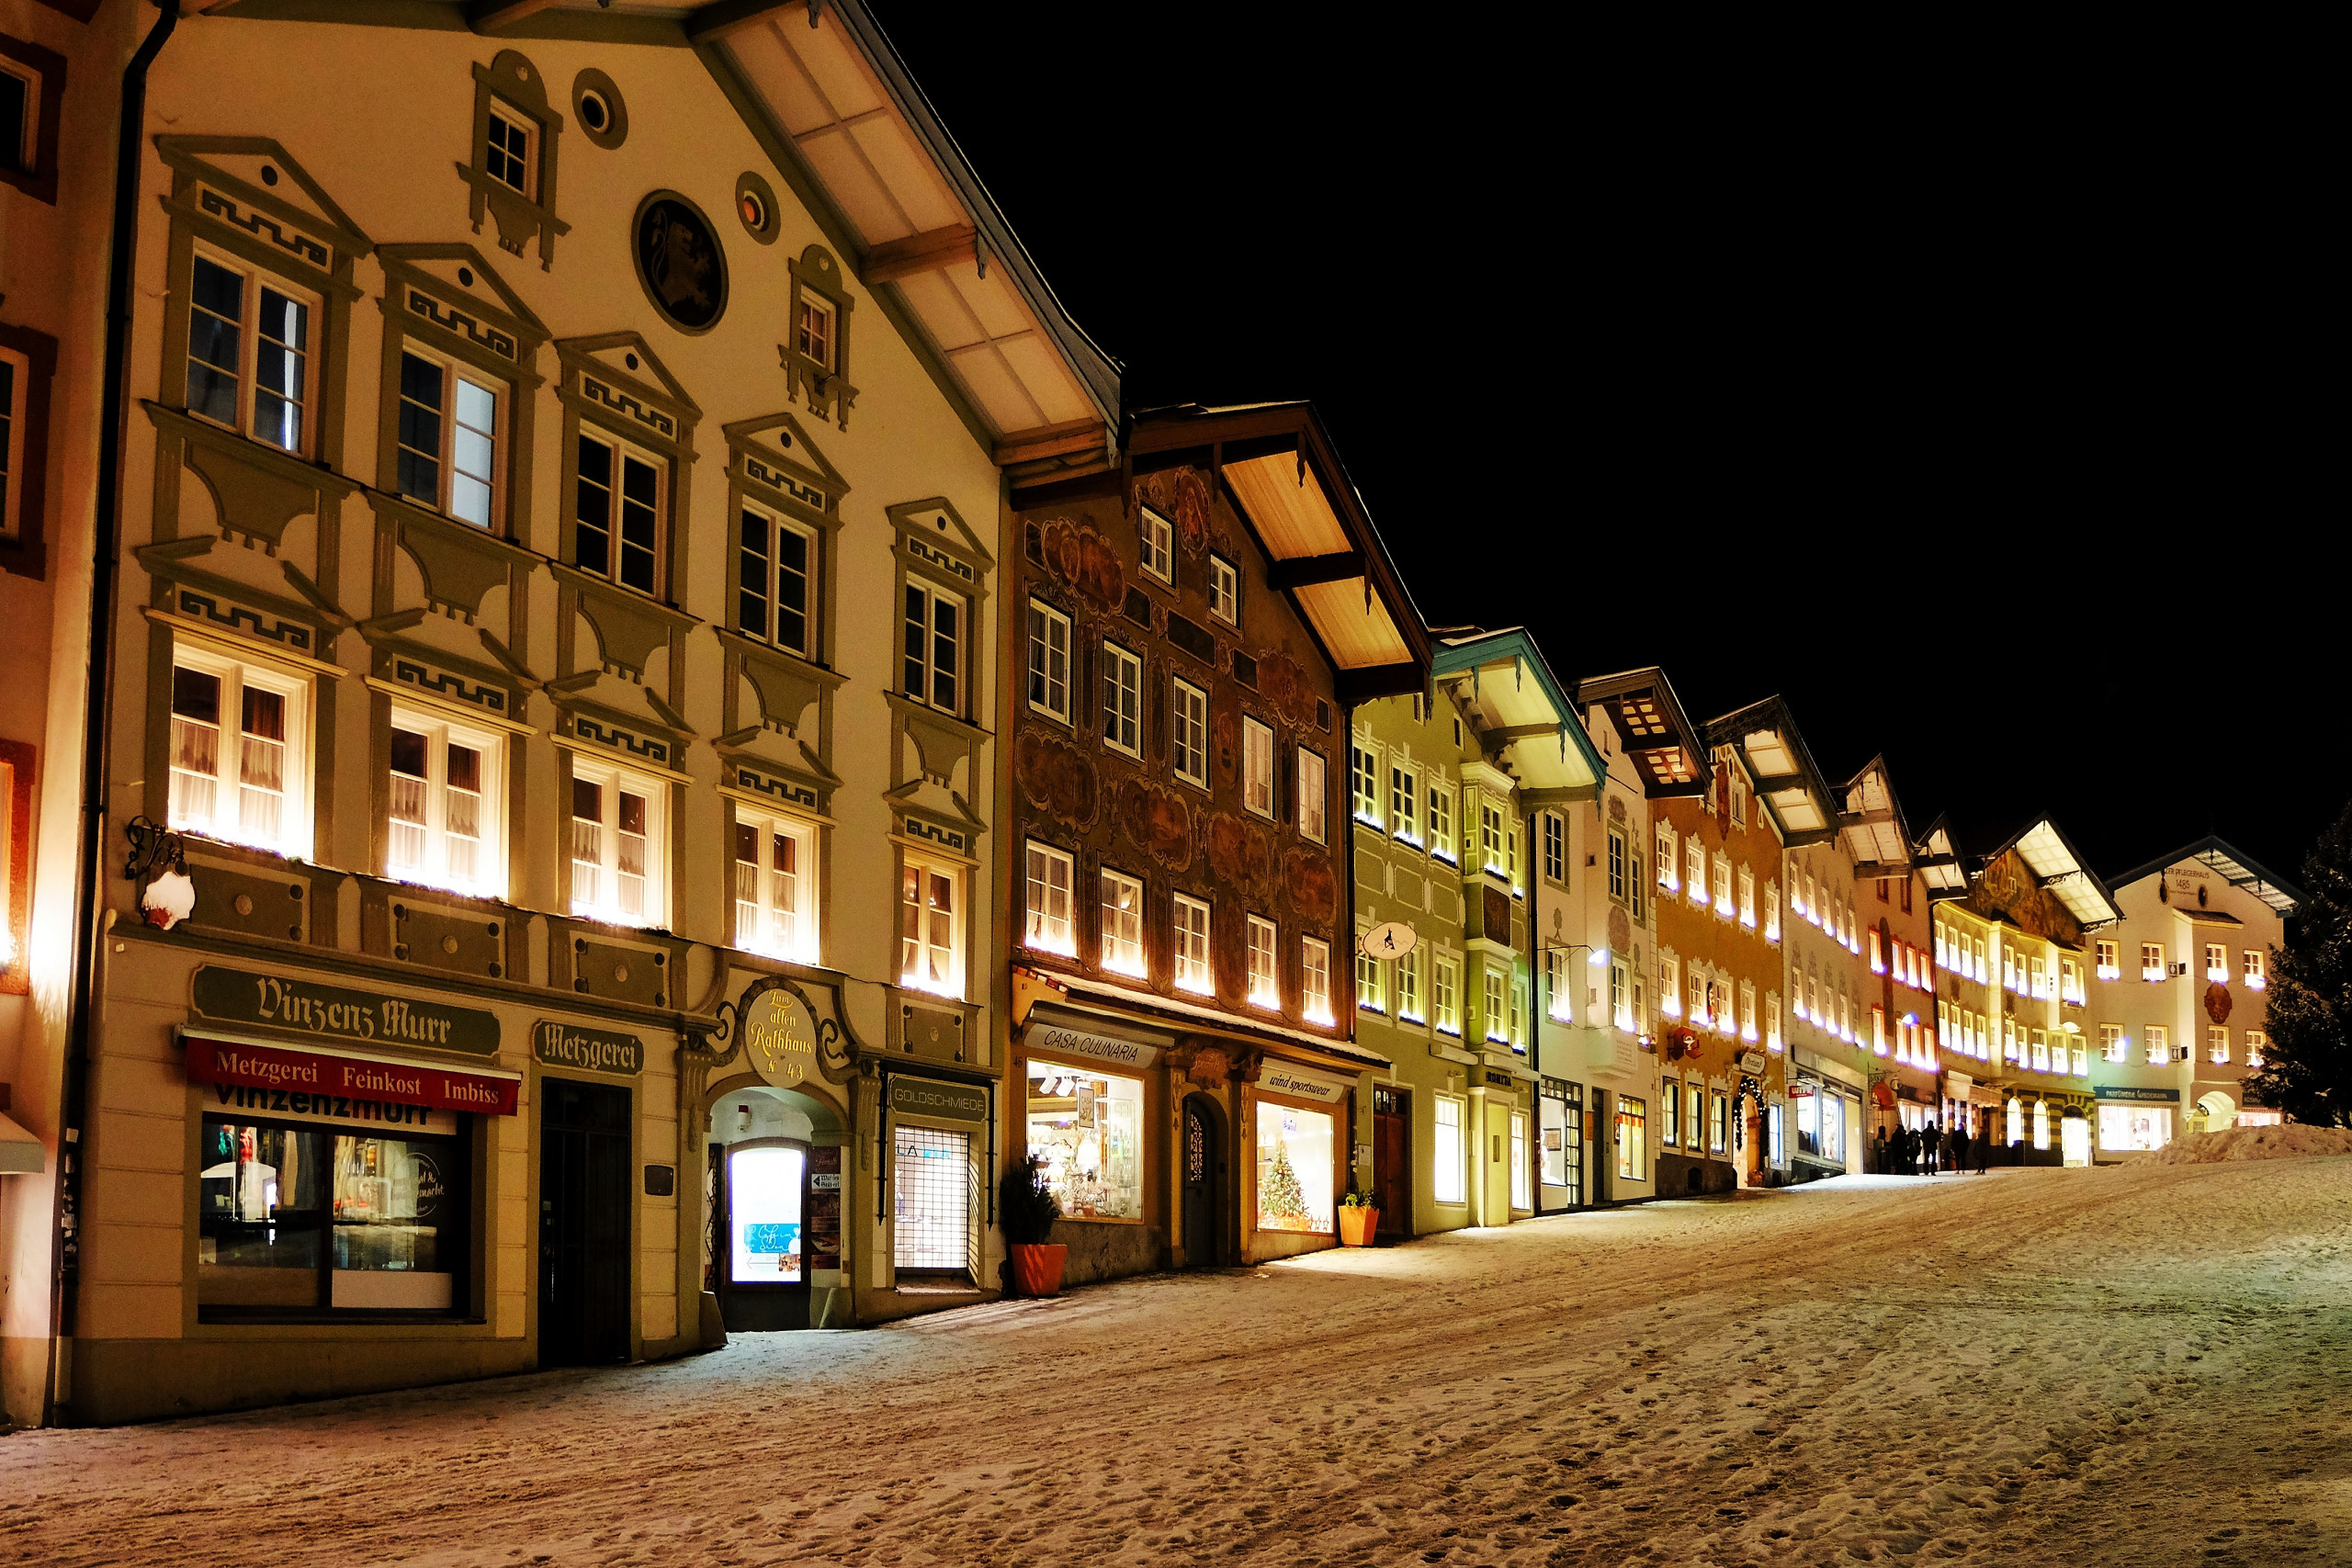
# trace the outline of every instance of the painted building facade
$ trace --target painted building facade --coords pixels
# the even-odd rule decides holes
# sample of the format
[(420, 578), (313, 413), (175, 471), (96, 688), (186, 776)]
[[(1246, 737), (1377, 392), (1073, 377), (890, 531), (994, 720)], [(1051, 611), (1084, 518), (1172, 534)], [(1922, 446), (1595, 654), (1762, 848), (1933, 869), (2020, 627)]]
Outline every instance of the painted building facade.
[[(65, 998), (63, 1028), (24, 1032), (13, 1069), (42, 1141), (70, 1150), (58, 1230), (12, 1201), (10, 1325), (9, 1412), (20, 1420), (107, 1421), (695, 1349), (738, 1327), (874, 1322), (994, 1291), (989, 1179), (1001, 1025), (998, 713), (1003, 474), (1110, 451), (1116, 375), (1060, 315), (861, 8), (684, 6), (655, 18), (578, 5), (474, 7), (469, 26), (423, 27), (402, 9), (356, 6), (329, 24), (105, 9), (68, 42), (98, 113), (145, 36), (144, 104), (130, 129), (126, 440), (114, 450), (99, 411), (107, 340), (56, 333), (69, 432), (119, 516), (59, 523), (114, 573), (90, 992)], [(104, 235), (114, 192), (105, 172), (58, 197), (62, 233)], [(907, 150), (877, 165), (835, 158), (845, 119)], [(967, 330), (977, 299), (1018, 349)]]
[(2185, 1134), (2279, 1120), (2279, 1112), (2247, 1105), (2241, 1080), (2260, 1066), (2268, 1045), (2267, 995), (2274, 953), (2283, 942), (2283, 921), (2303, 903), (2303, 894), (2223, 840), (2210, 837), (2114, 877), (2111, 886), (2120, 921), (2094, 934), (2089, 1028), (2096, 1158), (2102, 1162), (2140, 1158)]
[(1849, 1151), (1849, 1168), (1881, 1170), (1881, 1142), (1900, 1128), (1921, 1126), (1940, 1089), (1931, 919), (1928, 886), (1883, 758), (1876, 758), (1843, 787), (1839, 821), (1863, 931), (1863, 1001), (1869, 1016), (1858, 1041), (1868, 1043), (1869, 1092), (1861, 1107), (1862, 1164), (1852, 1163), (1854, 1151)]
[(1009, 1080), (1002, 1139), (1042, 1168), (1065, 1216), (1055, 1231), (1073, 1282), (1156, 1269), (1264, 1260), (1336, 1245), (1336, 1200), (1372, 1182), (1370, 1083), (1389, 1057), (1355, 1043), (1347, 757), (1355, 705), (1428, 686), (1428, 637), (1311, 407), (1285, 403), (1225, 411), (1187, 407), (1136, 415), (1116, 468), (1016, 486), (1009, 513), (1008, 601), (1017, 607), (1008, 750)]

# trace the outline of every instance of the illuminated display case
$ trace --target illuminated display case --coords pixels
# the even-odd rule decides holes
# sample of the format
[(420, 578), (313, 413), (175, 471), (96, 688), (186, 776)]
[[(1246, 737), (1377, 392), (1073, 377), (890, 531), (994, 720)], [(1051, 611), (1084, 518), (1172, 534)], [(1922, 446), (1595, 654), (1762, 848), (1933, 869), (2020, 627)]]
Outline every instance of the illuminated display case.
[(1046, 1180), (1067, 1218), (1140, 1220), (1143, 1214), (1141, 1160), (1144, 1086), (1141, 1080), (1035, 1059), (1029, 1064), (1027, 1092), (1027, 1151), (1033, 1159), (1042, 1161)]
[(1334, 1122), (1329, 1113), (1262, 1102), (1257, 1108), (1257, 1224), (1259, 1229), (1333, 1235)]

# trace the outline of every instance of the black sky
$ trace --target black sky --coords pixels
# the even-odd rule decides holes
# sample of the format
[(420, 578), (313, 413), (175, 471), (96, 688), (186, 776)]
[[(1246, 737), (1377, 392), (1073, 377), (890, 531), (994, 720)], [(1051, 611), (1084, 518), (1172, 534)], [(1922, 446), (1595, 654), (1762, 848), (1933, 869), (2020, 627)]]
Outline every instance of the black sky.
[(1623, 37), (1510, 30), (1512, 13), (1486, 9), (932, 7), (882, 3), (894, 41), (1076, 320), (1126, 367), (1127, 405), (1314, 398), (1428, 621), (1530, 626), (1563, 679), (1659, 662), (1701, 719), (1780, 691), (1833, 782), (1883, 750), (1915, 830), (1944, 810), (1973, 839), (1997, 838), (2045, 807), (2109, 874), (2215, 831), (2288, 877), (2347, 795), (2341, 292), (2329, 130), (2291, 74), (2297, 41), (2201, 36)]

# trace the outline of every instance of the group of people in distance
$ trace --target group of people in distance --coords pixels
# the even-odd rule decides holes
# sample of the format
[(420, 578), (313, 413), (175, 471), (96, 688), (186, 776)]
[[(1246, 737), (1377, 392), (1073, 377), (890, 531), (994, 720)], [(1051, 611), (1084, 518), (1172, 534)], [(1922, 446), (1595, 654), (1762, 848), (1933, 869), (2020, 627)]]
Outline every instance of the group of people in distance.
[(1965, 1126), (1957, 1122), (1946, 1129), (1931, 1120), (1920, 1128), (1898, 1127), (1892, 1134), (1882, 1124), (1876, 1135), (1874, 1170), (1880, 1174), (1920, 1175), (1984, 1173), (1988, 1169), (1993, 1145), (1989, 1123), (1972, 1137)]

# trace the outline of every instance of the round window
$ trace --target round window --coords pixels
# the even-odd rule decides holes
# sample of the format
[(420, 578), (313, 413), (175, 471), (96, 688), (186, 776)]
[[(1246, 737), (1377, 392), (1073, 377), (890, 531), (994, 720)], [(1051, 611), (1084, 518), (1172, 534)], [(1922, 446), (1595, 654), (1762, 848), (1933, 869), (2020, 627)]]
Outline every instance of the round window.
[(604, 72), (592, 68), (580, 71), (573, 83), (571, 101), (574, 118), (582, 135), (593, 145), (607, 151), (617, 149), (628, 136), (629, 121), (626, 102), (616, 84)]
[(612, 118), (610, 105), (600, 91), (589, 90), (582, 93), (578, 107), (580, 120), (590, 131), (602, 132), (610, 126)]
[(747, 171), (739, 176), (735, 186), (735, 199), (738, 217), (747, 233), (763, 246), (774, 243), (779, 232), (779, 210), (774, 189), (757, 172)]
[(745, 190), (740, 197), (741, 218), (746, 226), (755, 231), (764, 230), (768, 221), (768, 214), (764, 198), (756, 191)]

